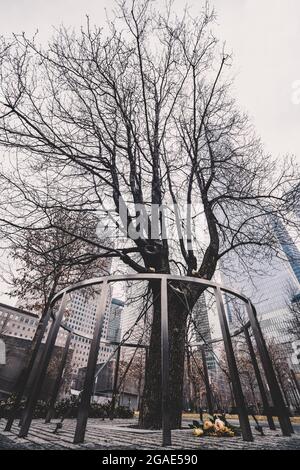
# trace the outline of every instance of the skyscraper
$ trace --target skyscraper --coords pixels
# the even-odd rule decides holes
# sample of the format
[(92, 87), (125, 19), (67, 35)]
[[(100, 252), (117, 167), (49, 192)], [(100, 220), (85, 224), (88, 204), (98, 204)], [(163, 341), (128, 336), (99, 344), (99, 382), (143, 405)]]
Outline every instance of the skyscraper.
[(274, 231), (280, 244), (282, 249), (285, 254), (290, 265), (300, 285), (300, 252), (289, 233), (280, 220), (276, 219), (274, 222)]
[(195, 341), (203, 344), (207, 344), (206, 352), (206, 356), (207, 368), (210, 370), (214, 370), (216, 366), (215, 358), (210, 341), (212, 340), (211, 329), (209, 318), (207, 302), (205, 298), (205, 294), (202, 294), (196, 303), (192, 311)]
[[(148, 340), (148, 334), (150, 330), (147, 326), (151, 322), (152, 314), (152, 296), (148, 292), (146, 284), (137, 281), (133, 281), (126, 291), (126, 299), (122, 316), (122, 321), (121, 325), (122, 333), (122, 337), (128, 338), (127, 342), (137, 344), (141, 343), (145, 344)], [(131, 348), (124, 348), (124, 353), (127, 358), (135, 351)]]
[[(252, 259), (252, 274), (250, 279), (248, 273), (245, 273), (244, 264), (240, 262), (239, 257), (235, 254), (231, 252), (229, 266), (233, 266), (232, 272), (225, 271), (226, 264), (226, 260), (223, 260), (222, 279), (222, 284), (229, 286), (249, 297), (255, 305), (263, 332), (267, 340), (272, 339), (281, 344), (286, 356), (290, 363), (294, 356), (295, 342), (295, 338), (291, 332), (291, 316), (290, 307), (293, 297), (300, 293), (300, 259), (299, 252), (291, 236), (281, 222), (277, 221), (273, 221), (273, 229), (283, 252), (281, 258), (275, 256), (271, 261), (259, 262)], [(233, 331), (236, 327), (236, 317), (234, 309), (234, 302), (227, 302), (227, 317)], [(293, 367), (300, 370), (300, 363), (296, 364), (294, 362)]]
[[(95, 325), (95, 316), (98, 300), (98, 295), (91, 297), (87, 292), (81, 291), (76, 291), (72, 294), (71, 301), (71, 305), (70, 309), (71, 313), (66, 322), (68, 326), (86, 338), (74, 335), (72, 345), (74, 350), (73, 361), (73, 373), (76, 374), (80, 368), (86, 367), (90, 348), (90, 341), (92, 337)], [(123, 307), (123, 302), (117, 299), (113, 298), (110, 290), (107, 301), (98, 359), (98, 363), (104, 363), (110, 358), (116, 347), (109, 344), (112, 341), (116, 342), (120, 341), (120, 335), (121, 311)]]

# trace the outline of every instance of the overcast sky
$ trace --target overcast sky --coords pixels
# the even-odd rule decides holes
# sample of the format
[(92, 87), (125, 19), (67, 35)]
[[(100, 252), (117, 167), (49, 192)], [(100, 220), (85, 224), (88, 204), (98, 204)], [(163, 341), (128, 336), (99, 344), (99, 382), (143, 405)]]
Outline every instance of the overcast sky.
[[(210, 3), (215, 6), (218, 17), (218, 36), (222, 41), (226, 41), (228, 49), (234, 53), (235, 93), (241, 107), (248, 111), (265, 145), (266, 150), (274, 155), (296, 154), (300, 162), (300, 104), (293, 103), (293, 84), (299, 81), (298, 87), (300, 91), (300, 0), (215, 0)], [(86, 14), (90, 15), (92, 23), (103, 24), (105, 16), (104, 8), (111, 9), (112, 1), (104, 0), (0, 0), (0, 34), (9, 35), (13, 32), (22, 32), (31, 33), (39, 29), (42, 41), (51, 36), (53, 27), (63, 23), (67, 26), (79, 26), (84, 23)], [(201, 0), (188, 2), (193, 12), (197, 12), (201, 5)], [(186, 3), (182, 0), (174, 0), (175, 9), (180, 11)], [(5, 297), (0, 295), (0, 301), (8, 301)]]

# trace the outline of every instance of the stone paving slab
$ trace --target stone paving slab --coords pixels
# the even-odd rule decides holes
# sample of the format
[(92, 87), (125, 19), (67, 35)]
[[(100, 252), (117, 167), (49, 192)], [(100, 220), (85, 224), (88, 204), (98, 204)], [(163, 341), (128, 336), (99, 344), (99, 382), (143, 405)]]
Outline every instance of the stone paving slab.
[(254, 442), (244, 442), (241, 437), (227, 438), (204, 437), (200, 438), (194, 437), (190, 429), (172, 430), (172, 446), (166, 447), (161, 446), (162, 435), (161, 431), (145, 431), (134, 429), (137, 419), (127, 420), (104, 421), (97, 419), (89, 419), (84, 444), (73, 444), (73, 439), (76, 422), (73, 418), (64, 421), (63, 427), (58, 434), (53, 434), (57, 420), (49, 424), (45, 424), (43, 420), (33, 420), (27, 438), (17, 438), (19, 429), (16, 423), (12, 428), (11, 432), (4, 432), (5, 420), (1, 418), (0, 425), (0, 449), (56, 450), (77, 449), (111, 450), (122, 449), (162, 450), (167, 449), (181, 450), (185, 449), (230, 450), (300, 450), (300, 434), (296, 433), (290, 437), (283, 437), (279, 430), (271, 431), (265, 427), (264, 429), (266, 436), (261, 437), (253, 428)]

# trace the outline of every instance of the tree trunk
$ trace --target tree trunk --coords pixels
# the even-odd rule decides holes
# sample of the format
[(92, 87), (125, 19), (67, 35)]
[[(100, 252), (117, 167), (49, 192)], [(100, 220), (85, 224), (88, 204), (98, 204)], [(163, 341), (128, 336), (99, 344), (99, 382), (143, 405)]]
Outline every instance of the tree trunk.
[[(169, 286), (168, 291), (169, 333), (170, 354), (169, 359), (170, 363), (169, 388), (169, 407), (171, 428), (175, 429), (181, 427), (182, 402), (185, 350), (185, 343), (188, 309), (186, 306), (186, 297), (178, 292), (176, 296), (173, 290)], [(160, 429), (162, 425), (161, 394), (161, 334), (160, 330), (161, 324), (160, 311), (160, 282), (151, 281), (150, 286), (153, 297), (153, 319), (148, 358), (146, 365), (145, 376), (145, 384), (143, 398), (143, 402), (139, 420), (140, 427), (148, 429)], [(194, 298), (191, 305), (195, 304)]]

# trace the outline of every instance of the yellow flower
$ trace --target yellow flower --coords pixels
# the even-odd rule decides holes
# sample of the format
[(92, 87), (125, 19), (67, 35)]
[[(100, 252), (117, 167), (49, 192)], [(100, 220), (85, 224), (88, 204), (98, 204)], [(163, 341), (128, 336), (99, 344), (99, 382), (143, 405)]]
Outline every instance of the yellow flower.
[(203, 435), (203, 430), (200, 428), (194, 428), (193, 431), (193, 435), (199, 437)]
[(226, 428), (224, 422), (218, 418), (219, 419), (216, 419), (214, 424), (217, 431), (224, 431)]
[(208, 430), (214, 427), (214, 425), (210, 420), (209, 422), (208, 420), (204, 422), (203, 428), (204, 430)]

